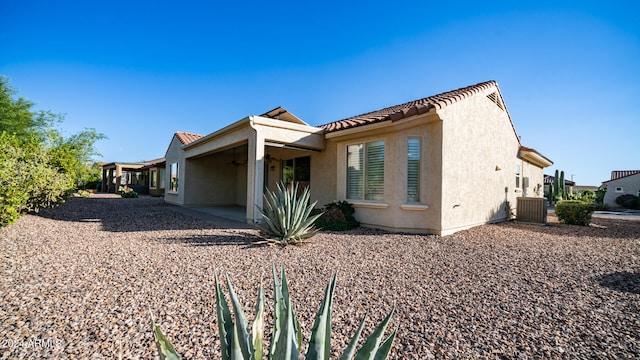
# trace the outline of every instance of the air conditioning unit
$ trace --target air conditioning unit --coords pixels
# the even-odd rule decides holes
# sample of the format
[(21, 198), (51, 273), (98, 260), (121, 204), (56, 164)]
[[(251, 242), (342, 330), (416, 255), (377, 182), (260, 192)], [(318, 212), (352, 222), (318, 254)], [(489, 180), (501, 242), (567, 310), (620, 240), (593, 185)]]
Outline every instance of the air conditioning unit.
[(518, 197), (517, 200), (516, 220), (524, 222), (547, 224), (547, 203), (546, 199), (542, 198), (532, 197)]

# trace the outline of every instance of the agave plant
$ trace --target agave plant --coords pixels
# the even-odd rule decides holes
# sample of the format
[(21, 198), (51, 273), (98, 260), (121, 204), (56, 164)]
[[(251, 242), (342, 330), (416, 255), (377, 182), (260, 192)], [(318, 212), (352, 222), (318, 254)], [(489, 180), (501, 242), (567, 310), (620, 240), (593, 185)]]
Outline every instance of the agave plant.
[(284, 245), (299, 242), (312, 236), (317, 232), (313, 225), (316, 220), (323, 214), (321, 213), (310, 215), (317, 202), (309, 205), (309, 198), (310, 196), (309, 187), (305, 187), (301, 195), (297, 198), (298, 188), (298, 184), (288, 187), (281, 182), (277, 184), (277, 193), (268, 189), (264, 195), (264, 208), (258, 208), (264, 220), (264, 224), (257, 227), (261, 230), (262, 235), (267, 241), (278, 243)]
[[(231, 304), (235, 318), (234, 324), (229, 305), (225, 299), (216, 274), (215, 278), (216, 294), (216, 304), (222, 360), (259, 360), (264, 358), (263, 342), (265, 301), (262, 286), (259, 287), (255, 318), (250, 329), (246, 317), (228, 276), (226, 278)], [(302, 346), (302, 334), (300, 324), (296, 317), (289, 295), (289, 289), (284, 268), (281, 269), (281, 283), (279, 283), (275, 267), (273, 267), (274, 285), (274, 324), (268, 356), (268, 360), (298, 360)], [(382, 360), (387, 359), (397, 332), (393, 331), (383, 342), (383, 335), (394, 312), (393, 309), (367, 338), (361, 348), (355, 351), (366, 321), (366, 314), (339, 360)], [(323, 301), (316, 315), (304, 360), (329, 360), (331, 347), (331, 315), (336, 279), (335, 274), (326, 287)], [(154, 323), (154, 331), (156, 335), (156, 343), (163, 359), (181, 359), (168, 340), (162, 334), (159, 328)]]
[(150, 310), (151, 322), (153, 330), (154, 338), (161, 360), (181, 360), (182, 358), (176, 351), (171, 343), (162, 332), (160, 327), (156, 324), (153, 315)]

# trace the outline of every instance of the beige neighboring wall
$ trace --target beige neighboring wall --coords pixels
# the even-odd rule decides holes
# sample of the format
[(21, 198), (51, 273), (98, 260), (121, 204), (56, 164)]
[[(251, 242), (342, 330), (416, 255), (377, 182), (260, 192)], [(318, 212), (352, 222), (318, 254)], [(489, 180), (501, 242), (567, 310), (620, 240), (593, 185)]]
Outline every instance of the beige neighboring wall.
[(501, 221), (507, 218), (507, 201), (511, 207), (515, 207), (516, 197), (522, 195), (515, 186), (515, 174), (516, 164), (521, 162), (517, 157), (520, 145), (507, 112), (503, 110), (485, 96), (497, 90), (493, 88), (448, 106), (437, 112), (442, 119), (443, 132), (442, 149), (443, 164), (442, 181), (442, 226), (440, 234), (445, 235), (460, 230), (485, 223)]
[[(604, 182), (603, 181), (603, 185), (607, 188), (603, 201), (603, 203), (611, 207), (621, 207), (615, 201), (618, 196), (626, 194), (631, 194), (636, 196), (640, 196), (640, 173), (635, 174)], [(616, 188), (622, 188), (622, 191), (616, 193)]]

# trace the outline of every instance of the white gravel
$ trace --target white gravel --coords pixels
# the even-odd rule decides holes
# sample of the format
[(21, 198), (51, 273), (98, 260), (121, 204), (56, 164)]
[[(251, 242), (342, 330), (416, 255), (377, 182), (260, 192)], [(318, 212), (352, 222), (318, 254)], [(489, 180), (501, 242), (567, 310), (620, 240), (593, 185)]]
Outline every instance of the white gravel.
[(247, 229), (215, 229), (211, 224), (170, 210), (160, 199), (147, 197), (136, 199), (106, 198), (75, 198), (57, 209), (23, 217), (14, 225), (0, 229), (0, 357), (10, 359), (57, 359), (156, 358), (148, 308), (179, 351), (188, 359), (219, 359), (213, 272), (228, 272), (250, 318), (254, 310), (257, 285), (264, 282), (268, 306), (271, 311), (271, 264), (284, 264), (304, 334), (307, 338), (325, 287), (333, 273), (339, 273), (333, 311), (333, 346), (336, 359), (363, 316), (368, 311), (367, 334), (393, 306), (398, 310), (390, 326), (398, 331), (391, 359), (598, 358), (640, 359), (640, 222), (593, 218), (594, 227), (582, 227), (553, 223), (550, 227), (513, 223), (481, 226), (446, 237), (393, 234), (364, 229), (341, 233), (322, 232), (302, 246), (276, 247), (251, 247), (244, 244), (258, 233)]

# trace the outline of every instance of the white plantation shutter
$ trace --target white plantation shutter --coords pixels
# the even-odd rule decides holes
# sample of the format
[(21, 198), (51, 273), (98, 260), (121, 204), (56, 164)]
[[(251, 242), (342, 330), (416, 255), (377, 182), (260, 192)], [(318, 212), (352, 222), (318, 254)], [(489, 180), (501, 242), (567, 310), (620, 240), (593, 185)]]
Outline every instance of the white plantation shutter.
[(411, 203), (414, 202), (420, 202), (420, 138), (409, 138), (407, 142), (407, 152), (408, 156), (407, 167), (407, 202)]
[(347, 199), (363, 199), (363, 170), (364, 166), (363, 149), (363, 144), (358, 144), (356, 145), (351, 145), (347, 146)]
[(365, 144), (365, 200), (383, 200), (384, 196), (384, 140), (378, 140), (380, 141), (370, 142)]

